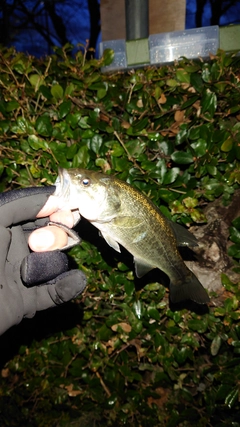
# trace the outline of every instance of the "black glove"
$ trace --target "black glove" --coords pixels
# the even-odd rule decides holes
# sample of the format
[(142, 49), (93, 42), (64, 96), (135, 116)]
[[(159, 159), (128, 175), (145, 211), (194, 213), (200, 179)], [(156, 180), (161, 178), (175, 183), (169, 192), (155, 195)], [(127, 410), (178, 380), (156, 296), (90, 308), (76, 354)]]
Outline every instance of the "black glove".
[(44, 205), (50, 195), (55, 191), (55, 187), (36, 187), (12, 191), (0, 194), (0, 335), (12, 326), (17, 324), (25, 317), (33, 317), (37, 311), (43, 310), (68, 301), (82, 293), (86, 285), (86, 278), (83, 272), (76, 270), (68, 271), (68, 260), (66, 255), (59, 250), (46, 252), (30, 252), (27, 242), (29, 232), (45, 224), (47, 219), (36, 220), (36, 215)]

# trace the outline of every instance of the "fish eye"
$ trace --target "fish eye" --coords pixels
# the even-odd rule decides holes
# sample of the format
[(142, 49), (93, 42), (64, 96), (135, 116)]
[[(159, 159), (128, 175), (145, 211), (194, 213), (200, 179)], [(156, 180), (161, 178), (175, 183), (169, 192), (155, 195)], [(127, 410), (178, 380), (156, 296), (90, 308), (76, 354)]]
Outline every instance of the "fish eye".
[(90, 179), (88, 178), (83, 178), (82, 181), (83, 186), (85, 186), (85, 187), (89, 185), (90, 183)]

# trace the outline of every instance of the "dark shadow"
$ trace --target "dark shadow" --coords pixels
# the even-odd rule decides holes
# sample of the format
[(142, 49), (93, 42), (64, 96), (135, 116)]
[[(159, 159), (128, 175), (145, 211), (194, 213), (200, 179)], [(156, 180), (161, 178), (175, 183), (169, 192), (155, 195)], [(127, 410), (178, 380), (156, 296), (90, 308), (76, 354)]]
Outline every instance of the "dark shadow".
[(179, 252), (184, 261), (197, 261), (197, 256), (195, 252), (190, 247), (186, 246), (180, 246), (182, 247), (178, 247)]
[(209, 308), (207, 304), (199, 304), (191, 300), (188, 300), (177, 303), (172, 303), (170, 299), (169, 302), (169, 307), (171, 311), (179, 311), (185, 309), (186, 309), (199, 315), (203, 315), (209, 313)]
[(61, 331), (67, 330), (71, 329), (82, 322), (83, 312), (81, 304), (71, 303), (67, 303), (54, 308), (53, 308), (39, 312), (31, 319), (25, 319), (18, 325), (11, 328), (0, 337), (0, 368), (2, 368), (6, 362), (14, 357), (19, 351), (20, 346), (23, 345), (29, 346), (34, 340), (38, 341), (51, 336)]
[(100, 24), (100, 6), (98, 2), (98, 0), (88, 0), (88, 5), (90, 20), (90, 32), (89, 45), (86, 57), (88, 58), (86, 59), (90, 59), (95, 56), (96, 46), (99, 35), (101, 29)]
[(125, 257), (127, 262), (128, 257), (129, 259), (129, 264), (126, 265), (129, 266), (129, 269), (133, 268), (133, 264), (132, 255), (123, 248), (121, 246), (121, 253), (119, 253), (109, 246), (104, 239), (100, 234), (99, 230), (95, 227), (88, 221), (84, 218), (82, 218), (78, 225), (75, 227), (75, 231), (79, 234), (80, 238), (92, 244), (97, 247), (103, 258), (106, 263), (112, 267), (116, 267), (117, 263), (120, 261), (124, 262)]
[(142, 277), (140, 278), (135, 277), (135, 283), (136, 291), (138, 291), (144, 288), (147, 284), (152, 283), (158, 282), (159, 283), (166, 287), (168, 287), (169, 283), (169, 279), (167, 275), (165, 273), (158, 269), (154, 269)]

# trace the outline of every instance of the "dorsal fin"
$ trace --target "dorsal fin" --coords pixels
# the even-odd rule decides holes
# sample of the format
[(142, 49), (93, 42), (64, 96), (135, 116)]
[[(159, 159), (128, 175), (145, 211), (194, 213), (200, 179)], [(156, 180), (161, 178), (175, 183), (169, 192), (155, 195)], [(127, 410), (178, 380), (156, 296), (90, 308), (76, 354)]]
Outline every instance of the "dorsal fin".
[(191, 247), (198, 246), (198, 244), (197, 240), (193, 234), (191, 233), (185, 228), (179, 224), (174, 222), (170, 220), (168, 220), (168, 222), (174, 233), (175, 237), (177, 241), (177, 245), (180, 246), (187, 246)]

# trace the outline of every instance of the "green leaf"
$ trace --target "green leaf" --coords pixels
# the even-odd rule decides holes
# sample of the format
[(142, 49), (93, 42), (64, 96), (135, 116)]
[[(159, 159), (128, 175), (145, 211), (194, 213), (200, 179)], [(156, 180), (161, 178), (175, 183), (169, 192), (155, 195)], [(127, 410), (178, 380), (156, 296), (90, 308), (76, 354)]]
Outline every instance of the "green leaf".
[(27, 134), (35, 132), (29, 121), (24, 117), (18, 117), (16, 121), (12, 124), (11, 129), (13, 133), (20, 134)]
[(197, 157), (201, 157), (205, 155), (207, 150), (207, 143), (204, 139), (200, 138), (195, 142), (191, 144), (191, 146), (193, 149), (196, 156)]
[(135, 288), (134, 283), (129, 281), (125, 283), (124, 286), (125, 291), (128, 296), (129, 296), (133, 295)]
[(111, 49), (105, 49), (103, 55), (103, 65), (106, 66), (110, 65), (113, 61), (115, 55), (113, 50)]
[(203, 66), (202, 73), (202, 77), (203, 81), (207, 83), (211, 82), (212, 76), (211, 78), (210, 64), (205, 63)]
[(185, 142), (188, 136), (188, 132), (186, 128), (182, 129), (178, 133), (176, 137), (176, 145), (179, 145)]
[(179, 84), (178, 83), (175, 79), (168, 79), (166, 82), (167, 86), (171, 87), (175, 87)]
[(86, 168), (89, 162), (90, 158), (88, 148), (87, 146), (81, 146), (76, 155), (74, 156), (72, 166), (74, 168)]
[(218, 171), (217, 167), (212, 165), (207, 164), (209, 165), (206, 166), (207, 170), (207, 171), (210, 175), (215, 176), (217, 175)]
[(39, 138), (35, 135), (29, 135), (28, 140), (29, 145), (33, 150), (37, 150), (41, 149), (48, 150), (49, 148), (47, 142)]
[(207, 328), (208, 328), (208, 324), (204, 318), (201, 318), (197, 319), (192, 319), (188, 321), (188, 324), (189, 328), (200, 333), (202, 333), (206, 332)]
[(15, 100), (14, 100), (7, 102), (6, 107), (6, 111), (9, 112), (16, 110), (18, 107), (19, 109), (20, 104)]
[(186, 360), (188, 358), (192, 359), (193, 355), (193, 354), (190, 348), (188, 347), (184, 347), (180, 349), (181, 350), (175, 349), (174, 353), (175, 359), (176, 360), (178, 364), (182, 365)]
[(190, 83), (190, 75), (186, 70), (182, 69), (178, 69), (176, 72), (176, 76), (177, 80), (181, 82), (182, 83)]
[(52, 96), (58, 100), (63, 99), (64, 92), (62, 86), (58, 84), (54, 84), (51, 88), (51, 92)]
[(71, 109), (71, 101), (65, 101), (60, 105), (59, 110), (59, 118), (62, 119), (68, 114), (70, 113)]
[(193, 162), (193, 157), (190, 153), (186, 152), (179, 151), (175, 151), (171, 156), (171, 158), (175, 163), (180, 164), (188, 164)]
[(52, 127), (49, 116), (45, 115), (46, 116), (41, 116), (37, 118), (36, 123), (36, 130), (38, 133), (39, 134), (46, 137), (51, 136), (52, 132)]
[(138, 300), (133, 303), (133, 311), (135, 315), (139, 320), (142, 319), (143, 315), (144, 315), (145, 311), (144, 303), (142, 301)]
[(16, 73), (23, 74), (24, 74), (24, 73), (26, 70), (26, 64), (25, 66), (24, 61), (20, 60), (19, 60), (13, 65), (13, 69), (16, 71), (18, 72)]
[(231, 241), (235, 242), (233, 243), (239, 243), (240, 245), (240, 231), (236, 229), (238, 228), (232, 227), (231, 226), (229, 230), (230, 232), (230, 237)]
[(191, 97), (181, 105), (181, 109), (183, 110), (189, 107), (195, 103), (198, 99), (198, 96), (193, 96)]
[(155, 307), (149, 306), (147, 309), (147, 313), (149, 317), (150, 318), (151, 318), (158, 321), (159, 319), (160, 321), (160, 316), (159, 312)]
[(236, 297), (236, 296), (231, 297), (233, 298), (227, 298), (224, 302), (224, 306), (227, 312), (231, 312), (232, 310), (236, 310), (238, 308), (239, 302), (237, 298)]
[(74, 129), (78, 126), (77, 125), (81, 118), (81, 114), (80, 112), (76, 112), (72, 114), (70, 113), (69, 112), (66, 118), (66, 122)]
[(79, 126), (83, 129), (89, 129), (90, 127), (88, 123), (88, 118), (89, 120), (88, 116), (83, 116), (85, 117), (81, 117), (79, 122)]
[(222, 342), (221, 336), (215, 336), (211, 344), (211, 354), (214, 356), (216, 356), (218, 353), (221, 346)]
[(103, 139), (101, 135), (97, 134), (96, 134), (92, 137), (90, 145), (92, 150), (97, 154), (98, 154), (102, 145), (103, 141)]
[(230, 137), (226, 140), (225, 140), (221, 146), (221, 150), (225, 152), (227, 152), (231, 151), (231, 150), (233, 146), (233, 141), (231, 137)]
[(111, 155), (115, 157), (119, 157), (123, 155), (124, 154), (124, 150), (122, 146), (117, 142), (113, 141), (113, 142), (110, 143), (110, 142), (105, 145), (109, 147), (110, 149), (111, 147)]
[(42, 85), (39, 87), (39, 91), (38, 92), (44, 96), (47, 100), (50, 100), (52, 97), (52, 95), (49, 89), (50, 88), (45, 87), (47, 86)]
[(8, 132), (9, 128), (10, 128), (10, 124), (9, 120), (0, 120), (0, 133), (2, 134)]
[(240, 230), (240, 217), (238, 217), (232, 221), (232, 224), (235, 228)]
[(101, 83), (97, 90), (97, 95), (98, 99), (102, 99), (106, 96), (108, 89), (108, 84), (106, 82), (102, 82), (104, 83)]
[(192, 73), (190, 77), (190, 83), (194, 88), (197, 92), (201, 93), (204, 85), (203, 80), (200, 74), (196, 73)]
[(183, 202), (186, 207), (191, 209), (197, 206), (199, 202), (198, 203), (198, 199), (190, 197), (186, 197), (188, 198), (184, 198), (183, 201)]
[[(148, 124), (148, 117), (145, 117), (141, 120), (136, 121), (136, 123), (133, 123), (132, 128), (129, 128), (127, 131), (128, 134), (136, 133), (140, 132), (146, 128)], [(132, 129), (132, 133), (131, 131)]]
[(226, 397), (225, 400), (225, 404), (230, 408), (232, 408), (238, 399), (239, 395), (239, 387), (235, 387)]
[(180, 172), (180, 168), (176, 167), (173, 167), (173, 168), (166, 172), (163, 177), (163, 184), (166, 185), (172, 184), (179, 176)]
[(100, 328), (98, 332), (98, 336), (101, 341), (108, 341), (112, 335), (113, 334), (110, 328), (108, 327), (104, 324), (103, 324), (101, 328)]
[(73, 83), (69, 83), (71, 84), (68, 84), (65, 90), (65, 95), (66, 97), (73, 94), (73, 93), (76, 88), (76, 87)]
[(231, 245), (228, 249), (228, 255), (234, 258), (240, 259), (240, 245), (238, 244), (233, 244), (235, 245)]
[(36, 88), (37, 91), (39, 87), (41, 85), (42, 85), (44, 78), (42, 75), (36, 74), (32, 74), (29, 76), (29, 80), (32, 86)]
[(203, 94), (201, 103), (202, 107), (202, 113), (206, 115), (207, 117), (212, 118), (213, 118), (214, 115), (217, 107), (217, 97), (215, 93), (211, 92), (211, 90), (210, 89), (206, 89)]
[[(78, 144), (75, 143), (73, 144), (69, 147), (67, 148), (66, 155), (67, 159), (73, 159), (74, 155), (77, 153), (78, 149)], [(51, 145), (50, 146), (51, 148)]]

